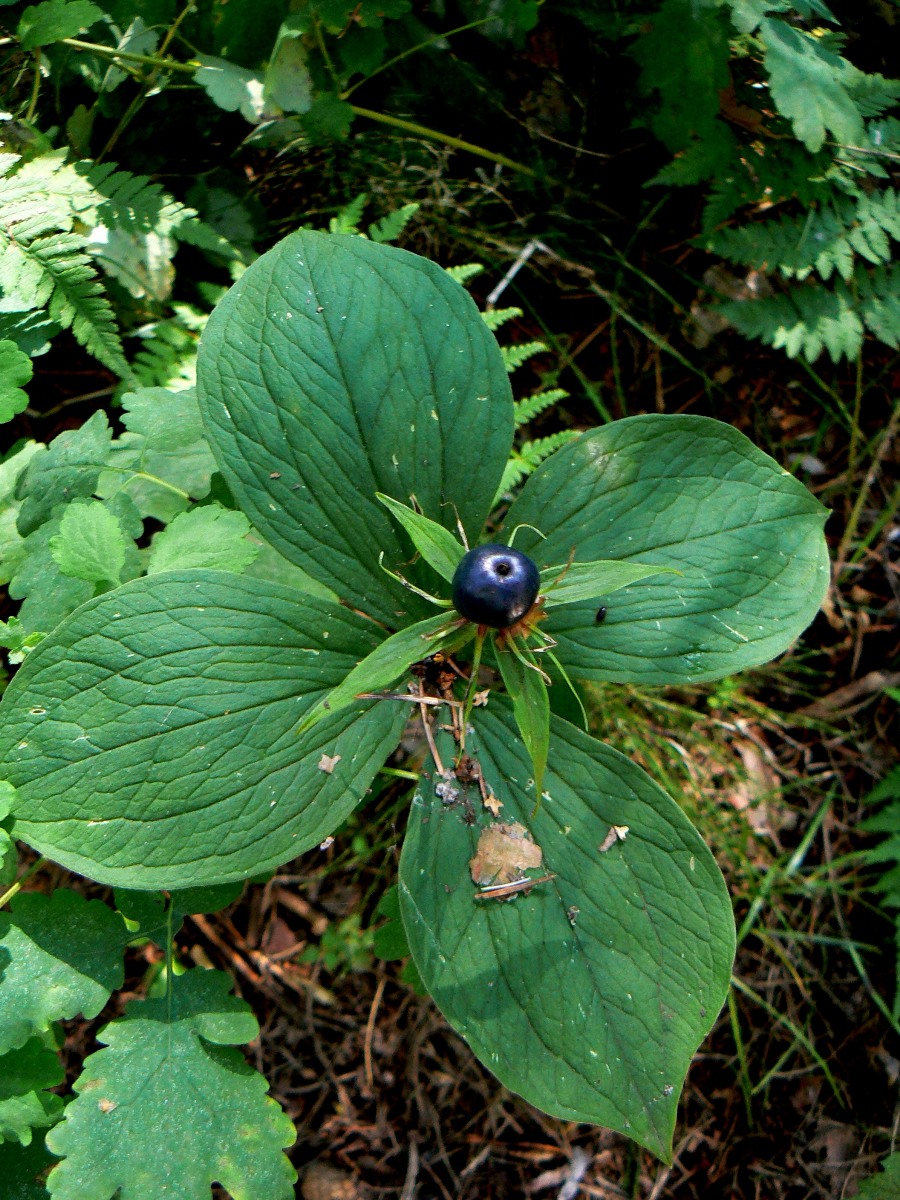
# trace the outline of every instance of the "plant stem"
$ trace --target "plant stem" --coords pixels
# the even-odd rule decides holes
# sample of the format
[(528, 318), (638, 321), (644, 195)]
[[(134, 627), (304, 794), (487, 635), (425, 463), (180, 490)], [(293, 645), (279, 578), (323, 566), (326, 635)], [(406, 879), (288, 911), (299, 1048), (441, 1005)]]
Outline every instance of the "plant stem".
[(129, 481), (133, 478), (141, 478), (167, 489), (173, 492), (182, 498), (189, 501), (191, 498), (190, 494), (182, 489), (158, 477), (146, 472), (140, 471), (132, 471), (128, 468), (123, 467), (107, 466), (105, 469), (129, 475)]
[(394, 66), (399, 62), (425, 48), (459, 33), (484, 25), (495, 18), (485, 17), (457, 27), (444, 33), (438, 34), (405, 50), (383, 63), (368, 75), (351, 86), (340, 94), (340, 98), (346, 100), (360, 87), (378, 75)]
[(452, 149), (464, 151), (507, 167), (521, 174), (536, 178), (538, 173), (525, 165), (505, 156), (423, 125), (355, 105), (351, 105), (354, 114), (402, 130), (411, 134), (441, 143)]
[(25, 117), (26, 122), (30, 123), (33, 120), (36, 110), (41, 80), (41, 53), (39, 48), (34, 51), (35, 62), (34, 77), (31, 95)]
[(317, 16), (313, 15), (313, 29), (318, 47), (335, 88), (336, 92), (340, 93), (340, 84), (339, 77), (333, 63), (323, 36), (320, 22)]
[(180, 25), (187, 15), (195, 10), (193, 0), (189, 1), (172, 23), (167, 31), (159, 50), (160, 64), (153, 66), (131, 102), (102, 150), (94, 162), (100, 163), (112, 150), (120, 137), (144, 103), (150, 90), (156, 82), (161, 69), (172, 69), (164, 56)]
[[(391, 776), (418, 782), (420, 776), (414, 772), (395, 768), (381, 767), (379, 773)], [(409, 698), (415, 702), (418, 699), (415, 697)]]
[(61, 43), (74, 49), (83, 50), (103, 56), (149, 66), (161, 70), (194, 74), (202, 64), (198, 61), (186, 63), (181, 63), (169, 58), (139, 54), (73, 38), (61, 39)]
[(464, 750), (466, 731), (469, 718), (472, 709), (477, 688), (477, 678), (481, 660), (483, 647), (486, 635), (480, 626), (476, 634), (469, 680), (465, 695), (462, 717), (460, 737), (460, 747)]
[(882, 462), (896, 435), (900, 421), (900, 402), (895, 404), (890, 418), (885, 428), (871, 465), (858, 492), (845, 528), (835, 559), (834, 578), (836, 583), (844, 570), (851, 542), (855, 536), (862, 512), (868, 500)]
[(0, 908), (4, 907), (21, 889), (22, 885), (32, 876), (45, 865), (47, 861), (46, 857), (41, 856), (22, 875), (0, 898)]

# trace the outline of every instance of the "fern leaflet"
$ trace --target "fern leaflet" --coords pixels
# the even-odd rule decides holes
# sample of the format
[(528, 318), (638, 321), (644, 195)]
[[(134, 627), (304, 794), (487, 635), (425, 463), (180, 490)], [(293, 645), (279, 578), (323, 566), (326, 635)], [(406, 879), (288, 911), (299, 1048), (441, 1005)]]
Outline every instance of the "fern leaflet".
[(501, 352), (506, 370), (510, 374), (534, 356), (547, 350), (547, 346), (543, 342), (537, 341), (532, 341), (509, 346), (500, 346)]
[(552, 388), (544, 391), (540, 391), (520, 401), (515, 402), (515, 422), (516, 428), (520, 428), (557, 402), (568, 397), (569, 393), (561, 388)]

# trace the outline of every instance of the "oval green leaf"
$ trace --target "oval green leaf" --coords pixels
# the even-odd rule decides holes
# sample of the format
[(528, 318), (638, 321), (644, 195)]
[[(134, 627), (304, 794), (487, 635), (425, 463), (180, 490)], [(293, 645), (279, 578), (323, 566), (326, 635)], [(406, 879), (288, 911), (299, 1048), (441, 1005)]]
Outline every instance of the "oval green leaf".
[(338, 686), (314, 705), (299, 724), (297, 731), (303, 733), (330, 714), (334, 714), (355, 703), (360, 693), (368, 693), (389, 686), (414, 664), (438, 652), (450, 653), (462, 648), (474, 636), (475, 628), (470, 623), (460, 630), (458, 621), (444, 612), (399, 631), (385, 640), (350, 671)]
[(15, 835), (56, 861), (101, 882), (131, 888), (180, 888), (223, 883), (269, 869), (317, 844), (352, 811), (399, 738), (407, 714), (400, 705), (367, 706), (328, 717), (302, 737), (295, 732), (301, 716), (381, 642), (380, 628), (339, 606), (266, 581), (213, 571), (166, 572), (139, 579), (82, 606), (32, 653), (7, 690), (0, 708), (0, 772), (16, 786)]
[(545, 609), (605, 595), (656, 574), (675, 574), (673, 568), (645, 566), (640, 564), (605, 560), (596, 562), (581, 562), (545, 568), (541, 572), (541, 589), (544, 596)]
[[(544, 628), (559, 641), (558, 658), (579, 678), (624, 682), (671, 683), (709, 680), (768, 661), (786, 649), (816, 615), (828, 585), (829, 563), (822, 528), (827, 512), (800, 482), (733, 428), (705, 417), (649, 415), (624, 419), (588, 433), (557, 452), (532, 475), (506, 517), (505, 528), (524, 526), (516, 544), (542, 567), (566, 561), (573, 552), (579, 561), (609, 559), (677, 569), (679, 576), (660, 575), (621, 589), (606, 603), (603, 596), (554, 610)], [(599, 605), (608, 609), (602, 626), (594, 620)], [(526, 526), (535, 525), (546, 537), (541, 539)]]
[(427, 610), (379, 569), (380, 550), (388, 568), (403, 573), (410, 547), (376, 497), (378, 491), (406, 503), (414, 494), (424, 514), (448, 529), (455, 529), (457, 513), (474, 545), (498, 486), (513, 437), (513, 404), (500, 350), (466, 291), (432, 262), (362, 238), (304, 232), (293, 234), (254, 263), (216, 308), (203, 334), (198, 361), (198, 393), (212, 449), (232, 492), (257, 529), (281, 553), (335, 591), (344, 600), (395, 627)]
[[(532, 874), (554, 876), (512, 900), (478, 899), (467, 868), (482, 829), (491, 823), (477, 788), (462, 788), (458, 802), (449, 807), (434, 795), (434, 780), (423, 775), (414, 799), (400, 865), (401, 910), (412, 954), (427, 988), (447, 1018), (501, 1082), (544, 1111), (567, 1120), (593, 1122), (619, 1130), (668, 1160), (680, 1090), (694, 1052), (713, 1024), (727, 993), (735, 945), (734, 924), (727, 889), (710, 851), (676, 803), (626, 757), (554, 717), (544, 804), (532, 819), (533, 793), (525, 790), (531, 767), (506, 704), (493, 697), (487, 710), (475, 710), (476, 734), (466, 749), (478, 759), (487, 783), (503, 804), (499, 821), (525, 824), (543, 852), (543, 864)], [(623, 840), (608, 841), (613, 826), (628, 828)]]

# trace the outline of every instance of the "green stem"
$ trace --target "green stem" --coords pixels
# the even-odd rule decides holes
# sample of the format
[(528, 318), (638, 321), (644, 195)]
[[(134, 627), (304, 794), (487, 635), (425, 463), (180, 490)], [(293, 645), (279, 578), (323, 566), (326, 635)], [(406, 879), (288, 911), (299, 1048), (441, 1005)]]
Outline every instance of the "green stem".
[(40, 87), (41, 79), (41, 53), (39, 48), (34, 51), (35, 62), (34, 77), (31, 95), (25, 117), (26, 122), (29, 123), (33, 120), (36, 110)]
[(477, 678), (481, 660), (483, 646), (486, 636), (479, 627), (475, 640), (473, 656), (469, 680), (464, 700), (461, 735), (461, 749), (464, 749), (466, 732), (477, 688)]
[(385, 774), (390, 776), (418, 782), (420, 776), (414, 772), (394, 768), (382, 767), (379, 771), (380, 774)]
[(139, 54), (73, 38), (61, 39), (61, 43), (74, 49), (82, 50), (106, 57), (149, 66), (161, 70), (194, 74), (202, 65), (199, 61), (180, 63), (172, 59)]
[(507, 167), (519, 173), (536, 178), (538, 173), (525, 165), (505, 156), (423, 125), (369, 109), (355, 105), (350, 105), (355, 115), (364, 117), (385, 125), (402, 130), (411, 134), (441, 143), (452, 149), (464, 151)]
[(313, 30), (319, 50), (335, 88), (336, 92), (340, 93), (340, 83), (338, 75), (326, 45), (318, 17), (313, 16)]
[(48, 861), (45, 857), (41, 856), (23, 874), (0, 898), (0, 908), (4, 907), (21, 889), (22, 885), (39, 870)]
[(360, 87), (381, 73), (389, 69), (406, 58), (431, 45), (462, 32), (475, 28), (490, 22), (494, 17), (486, 17), (457, 27), (445, 33), (438, 34), (409, 48), (383, 63), (368, 75), (341, 93), (340, 98), (346, 100)]
[(167, 489), (173, 492), (183, 499), (191, 501), (191, 494), (166, 481), (149, 473), (141, 471), (133, 471), (128, 468), (112, 466), (108, 465), (105, 469), (128, 475), (130, 480), (136, 478), (141, 478)]
[[(834, 578), (836, 582), (841, 576), (845, 568), (850, 547), (855, 536), (862, 513), (867, 503), (881, 464), (896, 435), (900, 421), (900, 401), (895, 406), (883, 433), (869, 469), (861, 487), (859, 488), (839, 546), (835, 560)], [(847, 476), (852, 483), (852, 472)]]

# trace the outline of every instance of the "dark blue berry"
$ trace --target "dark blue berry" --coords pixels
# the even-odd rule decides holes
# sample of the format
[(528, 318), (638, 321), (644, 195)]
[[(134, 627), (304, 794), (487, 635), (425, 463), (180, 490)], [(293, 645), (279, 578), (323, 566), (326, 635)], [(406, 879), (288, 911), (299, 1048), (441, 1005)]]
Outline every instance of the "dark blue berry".
[(537, 567), (531, 559), (519, 551), (499, 544), (486, 544), (469, 551), (464, 555), (456, 569), (452, 582), (452, 597), (455, 608), (464, 617), (479, 624), (501, 629), (510, 627), (522, 618), (534, 604), (540, 587), (540, 577)]

